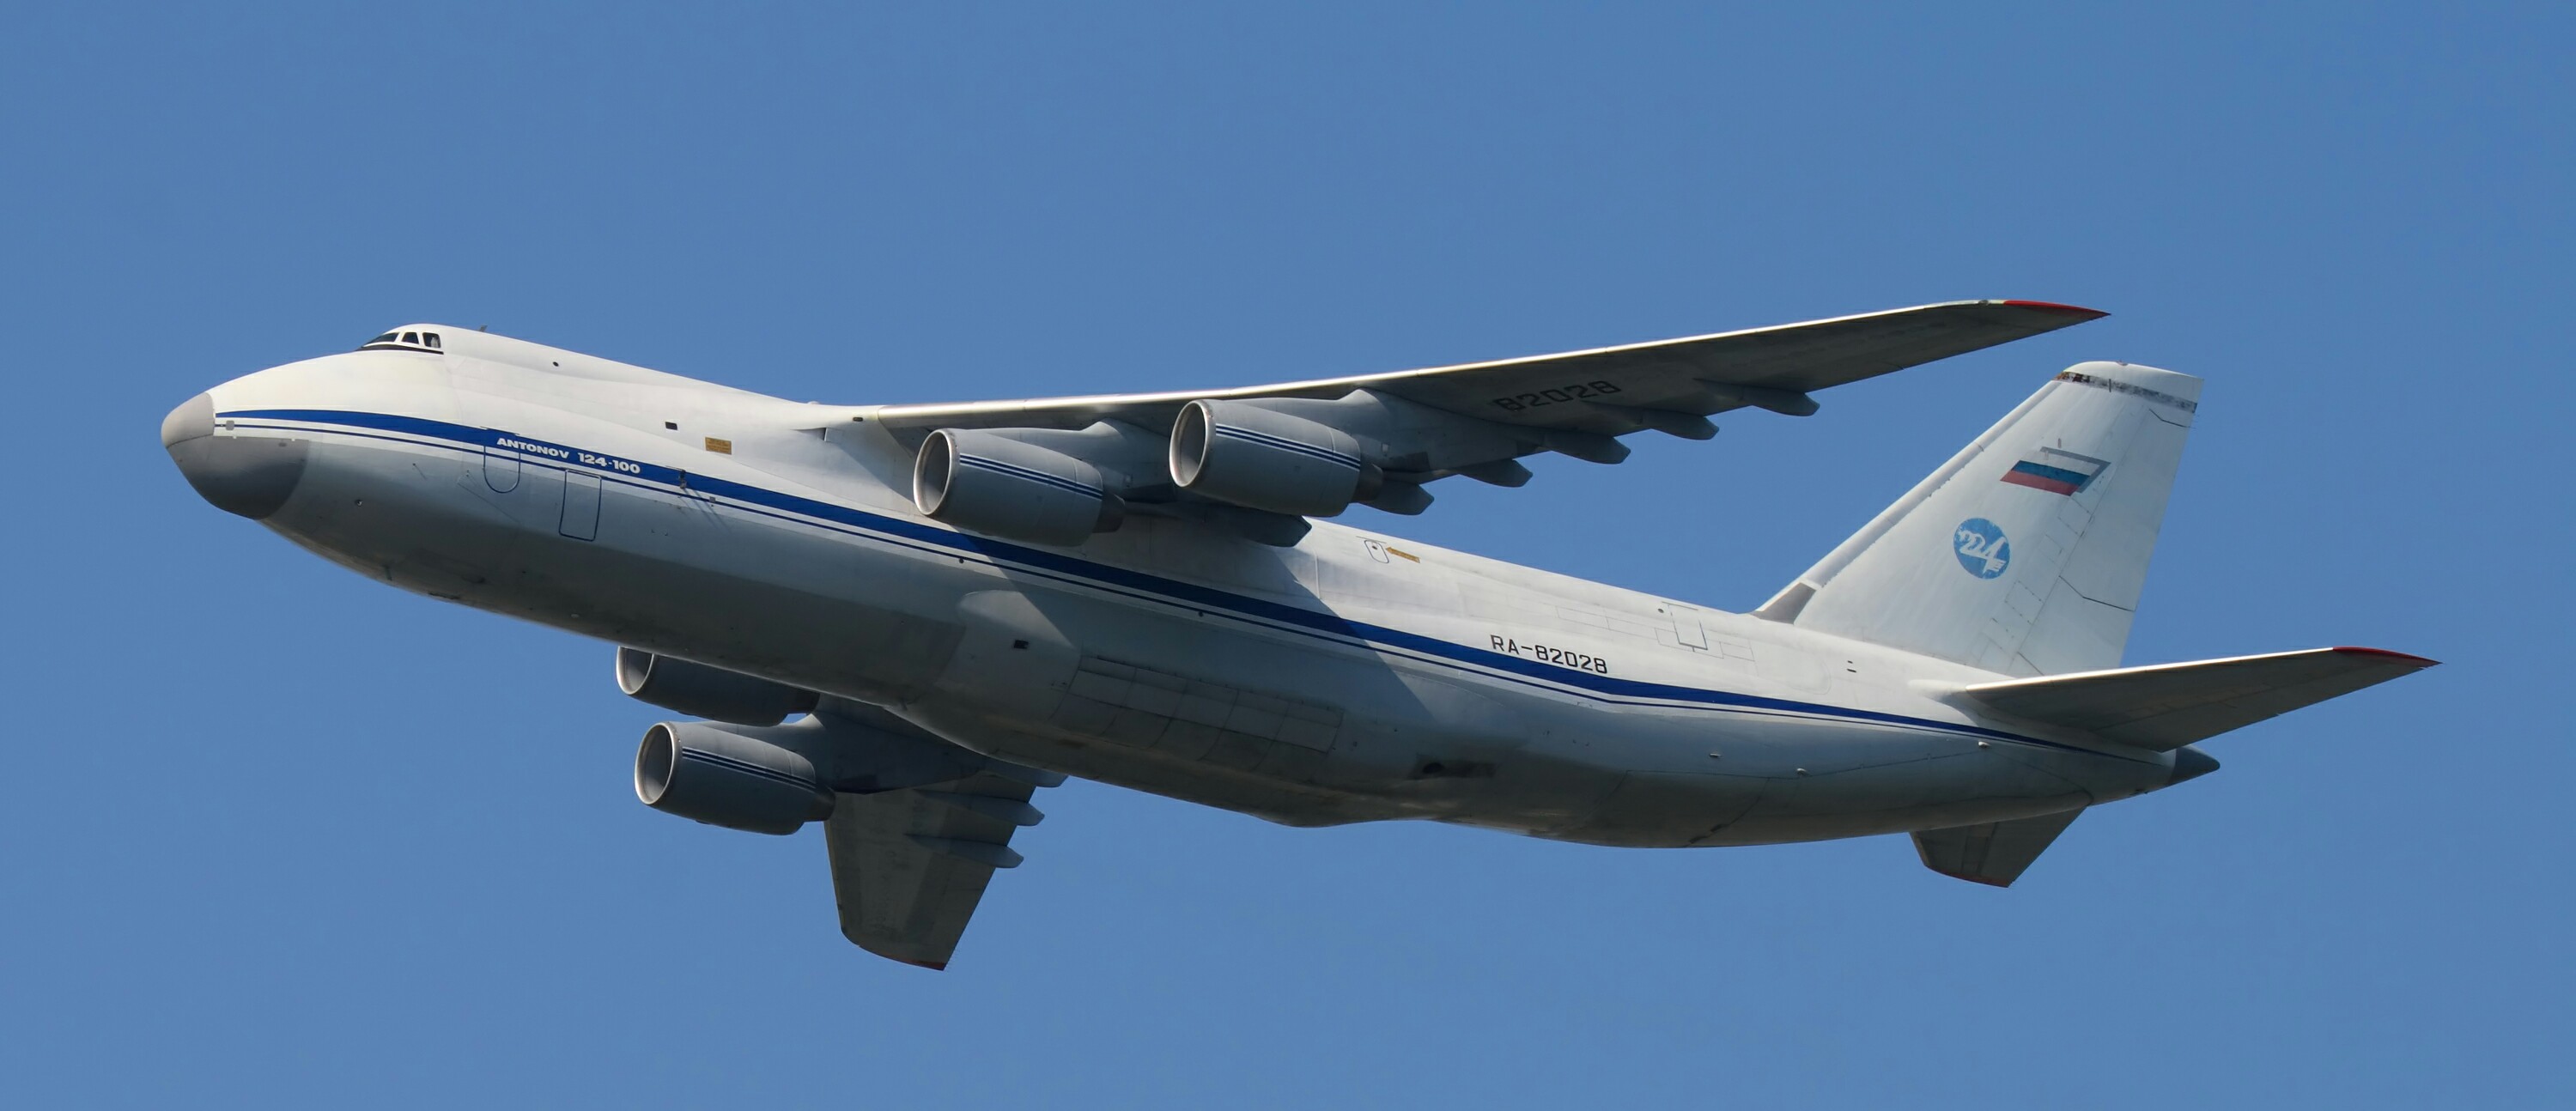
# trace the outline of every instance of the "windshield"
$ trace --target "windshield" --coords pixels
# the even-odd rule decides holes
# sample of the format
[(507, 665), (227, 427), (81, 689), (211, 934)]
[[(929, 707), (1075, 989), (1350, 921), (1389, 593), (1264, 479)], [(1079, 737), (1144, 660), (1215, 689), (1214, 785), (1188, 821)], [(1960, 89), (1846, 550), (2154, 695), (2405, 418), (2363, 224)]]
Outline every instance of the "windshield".
[(444, 353), (439, 332), (416, 330), (398, 330), (383, 333), (361, 345), (357, 350), (402, 350), (433, 353)]

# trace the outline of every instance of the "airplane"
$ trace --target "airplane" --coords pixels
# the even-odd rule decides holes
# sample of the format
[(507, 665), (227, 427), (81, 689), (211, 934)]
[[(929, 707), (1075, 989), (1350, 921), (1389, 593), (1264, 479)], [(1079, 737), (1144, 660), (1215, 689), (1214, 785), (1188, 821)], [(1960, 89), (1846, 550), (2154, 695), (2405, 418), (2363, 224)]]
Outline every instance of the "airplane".
[(1719, 412), (1813, 415), (1820, 391), (2099, 318), (2095, 310), (2037, 301), (1971, 300), (1570, 353), (1243, 388), (951, 404), (797, 403), (473, 329), (403, 324), (356, 348), (234, 378), (177, 406), (161, 425), (164, 448), (203, 499), (342, 566), (405, 590), (611, 642), (622, 692), (685, 717), (649, 726), (632, 769), (640, 802), (709, 825), (781, 836), (821, 822), (843, 935), (869, 953), (944, 969), (995, 871), (1020, 865), (1013, 834), (1040, 821), (1034, 793), (1078, 776), (1303, 827), (1418, 818), (1606, 847), (1718, 847), (1909, 833), (1925, 866), (1958, 879), (2008, 886), (2087, 808), (2184, 783), (2219, 767), (2197, 742), (2435, 664), (2403, 653), (2345, 646), (2133, 667), (2121, 658), (2202, 383), (2180, 372), (2096, 360), (2063, 371), (1757, 609), (1740, 615), (1457, 552), (1329, 520), (1354, 505), (1417, 515), (1447, 478), (1519, 487), (1538, 453), (1616, 464), (1638, 431), (1708, 440)]

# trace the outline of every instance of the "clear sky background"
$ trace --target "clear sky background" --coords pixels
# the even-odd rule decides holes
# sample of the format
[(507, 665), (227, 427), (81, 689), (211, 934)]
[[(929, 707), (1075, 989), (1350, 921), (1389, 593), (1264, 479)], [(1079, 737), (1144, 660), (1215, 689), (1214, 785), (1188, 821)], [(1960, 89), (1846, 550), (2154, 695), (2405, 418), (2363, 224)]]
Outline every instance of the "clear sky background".
[[(17, 1106), (1564, 1106), (1783, 1103), (1795, 1106), (2562, 1105), (2576, 1097), (2570, 1040), (2569, 359), (2574, 19), (2563, 5), (2091, 5), (1399, 6), (1336, 6), (477, 7), (8, 5), (0, 19), (0, 365), (14, 406), (0, 786), (0, 1101)], [(799, 399), (865, 403), (1227, 385), (1537, 353), (1972, 297), (2055, 299), (2111, 310), (2108, 320), (1834, 392), (1811, 420), (1734, 413), (1712, 444), (1644, 438), (1622, 467), (1554, 460), (1521, 492), (1443, 483), (1431, 515), (1370, 527), (1735, 610), (1753, 607), (2062, 366), (2093, 357), (2152, 363), (2209, 379), (2129, 658), (2134, 664), (2343, 643), (2426, 653), (2447, 666), (2215, 741), (2219, 775), (2088, 814), (2009, 892), (1936, 877), (1901, 837), (1755, 849), (1618, 852), (1417, 823), (1302, 831), (1093, 784), (1053, 790), (944, 975), (869, 958), (837, 936), (820, 835), (774, 839), (692, 825), (637, 805), (627, 769), (652, 709), (616, 694), (607, 646), (410, 596), (339, 570), (197, 500), (154, 439), (160, 415), (206, 385), (423, 319), (475, 326)]]

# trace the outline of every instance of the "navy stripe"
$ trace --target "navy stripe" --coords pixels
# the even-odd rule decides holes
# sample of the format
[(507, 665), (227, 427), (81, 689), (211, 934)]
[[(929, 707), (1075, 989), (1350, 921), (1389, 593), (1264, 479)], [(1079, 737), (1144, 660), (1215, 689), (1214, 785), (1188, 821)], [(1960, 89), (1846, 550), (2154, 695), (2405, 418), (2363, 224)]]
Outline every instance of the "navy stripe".
[(959, 464), (973, 466), (1097, 499), (1104, 493), (1101, 489), (1048, 473), (984, 457), (960, 454), (955, 457)]
[[(837, 524), (871, 538), (943, 556), (975, 555), (1073, 584), (1254, 622), (1274, 629), (1396, 651), (1409, 658), (1559, 693), (1581, 693), (1601, 701), (1632, 705), (1688, 704), (1756, 715), (1801, 719), (1819, 717), (2006, 741), (2120, 759), (2135, 758), (1985, 727), (1890, 713), (1635, 680), (1576, 671), (1398, 629), (1349, 620), (1331, 612), (1307, 609), (1002, 541), (653, 464), (644, 464), (642, 476), (605, 472), (627, 485), (654, 491), (654, 483), (681, 487), (685, 493), (742, 503), (737, 508), (800, 524), (791, 514)], [(403, 432), (483, 446), (505, 434), (490, 430), (395, 415), (329, 410), (249, 410), (218, 414), (219, 419), (261, 417)]]
[(684, 761), (697, 761), (741, 773), (818, 793), (822, 790), (818, 784), (795, 775), (710, 751), (681, 747), (677, 755)]
[(1237, 438), (1322, 459), (1353, 469), (1360, 467), (1362, 462), (1359, 458), (1314, 445), (1234, 426), (1212, 425), (1212, 430), (1219, 435)]

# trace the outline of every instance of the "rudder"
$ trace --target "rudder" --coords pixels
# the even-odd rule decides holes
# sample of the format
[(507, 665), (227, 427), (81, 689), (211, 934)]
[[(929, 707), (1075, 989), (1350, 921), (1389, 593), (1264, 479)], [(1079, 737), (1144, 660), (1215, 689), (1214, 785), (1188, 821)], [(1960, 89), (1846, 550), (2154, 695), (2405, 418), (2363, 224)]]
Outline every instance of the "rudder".
[(2197, 406), (2200, 378), (2111, 361), (2069, 367), (1757, 611), (1762, 617), (2017, 676), (2115, 668), (2120, 662), (2180, 457)]

